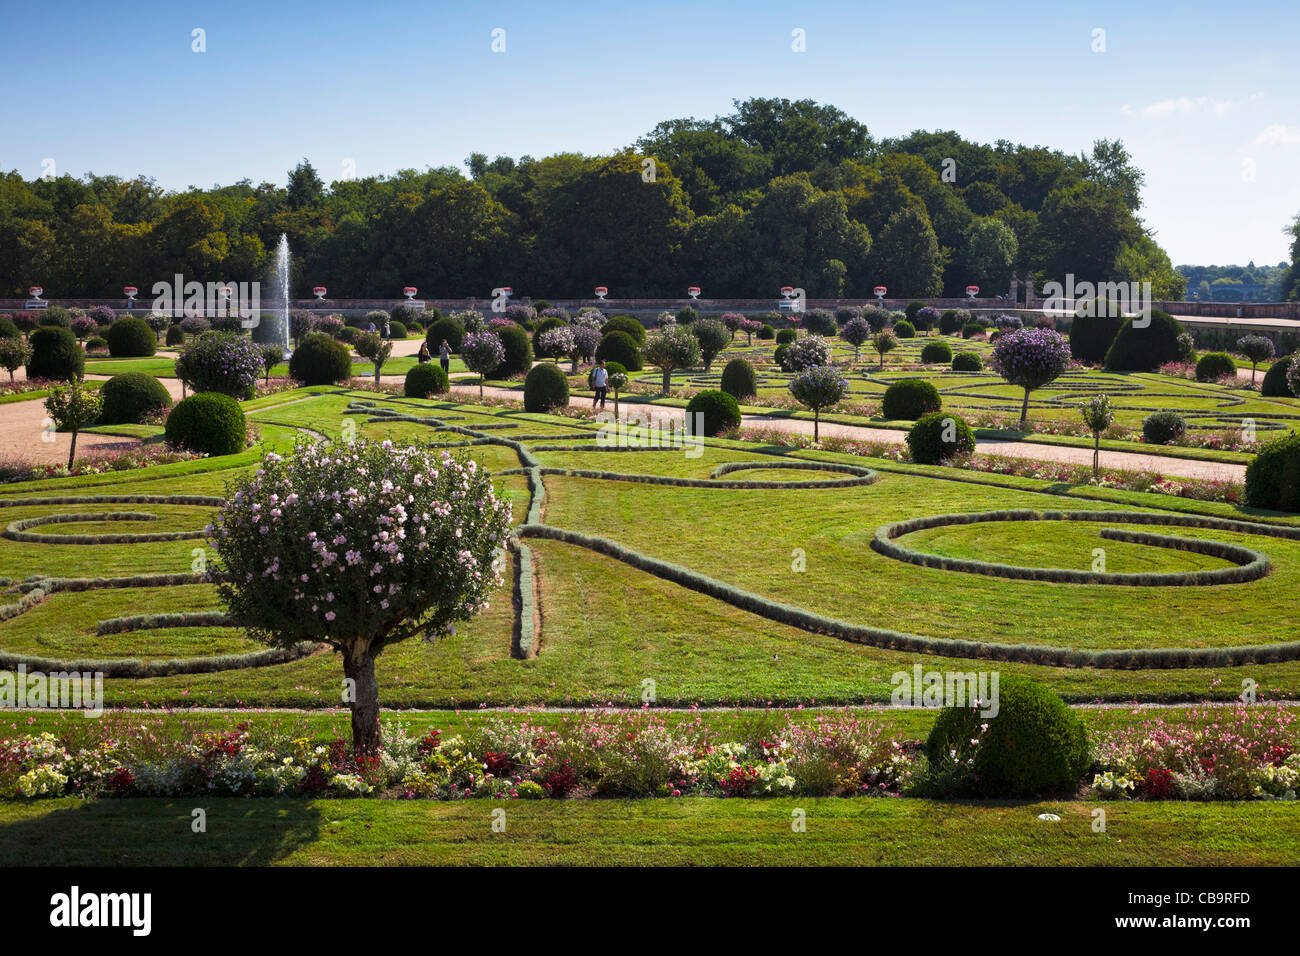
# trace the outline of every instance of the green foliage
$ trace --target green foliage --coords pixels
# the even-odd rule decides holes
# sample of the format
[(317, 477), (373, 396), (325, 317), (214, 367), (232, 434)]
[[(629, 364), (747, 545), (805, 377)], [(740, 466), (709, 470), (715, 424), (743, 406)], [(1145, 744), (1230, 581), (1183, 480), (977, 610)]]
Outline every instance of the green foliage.
[(963, 351), (957, 353), (953, 358), (951, 367), (954, 371), (975, 372), (983, 371), (983, 363), (979, 353), (971, 351)]
[(1300, 433), (1293, 433), (1266, 443), (1247, 467), (1245, 478), (1245, 500), (1250, 507), (1290, 512), (1300, 512)]
[(227, 395), (216, 392), (204, 392), (188, 397), (177, 404), (168, 415), (165, 426), (165, 438), (172, 445), (202, 454), (216, 456), (235, 454), (245, 448), (246, 422), (244, 412), (238, 401)]
[(916, 333), (915, 328), (910, 322), (904, 320), (895, 323), (893, 327), (894, 333), (899, 339), (909, 339), (915, 337)]
[(919, 464), (941, 464), (954, 458), (974, 453), (976, 443), (973, 431), (965, 420), (953, 414), (940, 411), (923, 416), (909, 431), (906, 440), (913, 461)]
[(828, 310), (819, 308), (807, 311), (803, 318), (803, 326), (809, 333), (829, 337), (837, 334), (838, 326), (835, 315)]
[(1119, 304), (1107, 299), (1094, 298), (1078, 304), (1069, 331), (1070, 352), (1076, 361), (1101, 365), (1124, 322), (1123, 311)]
[(917, 420), (930, 413), (939, 411), (942, 404), (937, 388), (929, 381), (922, 379), (905, 379), (889, 384), (882, 399), (882, 413), (885, 419), (894, 420)]
[(1232, 376), (1235, 381), (1237, 366), (1235, 361), (1229, 354), (1222, 352), (1205, 353), (1197, 362), (1195, 369), (1196, 380), (1204, 382), (1213, 382), (1224, 376)]
[(166, 332), (165, 343), (168, 346), (177, 346), (185, 344), (185, 334), (179, 325), (169, 326)]
[(906, 305), (903, 310), (906, 317), (909, 322), (914, 322), (915, 315), (926, 305), (923, 301), (913, 300)]
[(597, 361), (616, 362), (627, 370), (640, 371), (643, 366), (641, 355), (635, 339), (626, 332), (615, 329), (607, 333), (602, 337), (596, 350), (595, 357)]
[(31, 345), (20, 335), (15, 338), (0, 335), (0, 366), (8, 370), (12, 382), (17, 369), (29, 363), (32, 353)]
[(775, 340), (778, 345), (794, 343), (798, 335), (794, 329), (784, 328), (775, 332)]
[(921, 352), (921, 361), (926, 364), (949, 364), (953, 358), (953, 353), (950, 345), (942, 341), (933, 341), (926, 343)]
[(71, 331), (60, 326), (43, 326), (31, 332), (28, 342), (31, 347), (31, 357), (27, 364), (26, 374), (29, 379), (43, 379), (69, 381), (81, 379), (84, 371), (85, 356)]
[(0, 315), (0, 338), (7, 338), (18, 339), (23, 338), (22, 332), (8, 315)]
[(948, 335), (952, 335), (959, 332), (962, 324), (959, 319), (957, 310), (951, 309), (947, 309), (941, 313), (939, 324), (939, 330), (941, 334)]
[(406, 374), (404, 381), (404, 397), (427, 398), (436, 394), (446, 394), (449, 390), (449, 379), (439, 364), (429, 362), (411, 367)]
[[(632, 337), (638, 347), (643, 346), (646, 340), (646, 327), (640, 322), (626, 315), (615, 315), (604, 323), (601, 329), (602, 335), (607, 335), (612, 332), (617, 331), (625, 332)], [(542, 331), (540, 325), (538, 330)]]
[(665, 394), (669, 391), (671, 372), (678, 369), (689, 368), (702, 361), (699, 341), (688, 327), (666, 327), (647, 339), (644, 355), (648, 362), (660, 368), (662, 375), (662, 389)]
[(406, 338), (408, 334), (407, 326), (402, 322), (393, 319), (389, 326), (389, 337), (393, 340), (401, 340)]
[(527, 374), (524, 385), (524, 409), (530, 412), (547, 412), (556, 407), (567, 407), (569, 400), (569, 389), (567, 377), (558, 366), (546, 362), (534, 366)]
[(307, 334), (292, 353), (289, 364), (290, 376), (305, 385), (316, 385), (335, 384), (348, 381), (352, 375), (352, 365), (351, 354), (345, 345), (323, 333), (313, 332)]
[(1291, 365), (1296, 359), (1298, 355), (1288, 355), (1280, 358), (1273, 362), (1263, 377), (1260, 388), (1261, 397), (1295, 397), (1287, 380), (1287, 372)]
[(976, 322), (968, 322), (962, 328), (961, 334), (964, 339), (969, 339), (985, 331), (985, 327)]
[(507, 379), (525, 374), (531, 367), (534, 359), (532, 347), (528, 334), (521, 326), (499, 328), (497, 333), (504, 350), (504, 356), (494, 372), (497, 377)]
[(1182, 416), (1173, 411), (1166, 410), (1154, 413), (1144, 418), (1142, 427), (1144, 440), (1148, 443), (1166, 445), (1182, 439), (1186, 433), (1187, 428), (1186, 423)]
[(690, 306), (685, 306), (678, 310), (675, 316), (678, 323), (682, 325), (688, 325), (697, 321), (700, 317), (698, 311)]
[(700, 350), (705, 370), (708, 371), (714, 358), (730, 342), (731, 334), (722, 322), (713, 318), (706, 318), (692, 323), (690, 328), (700, 345)]
[(130, 316), (126, 316), (114, 322), (108, 329), (105, 336), (109, 346), (110, 355), (115, 358), (152, 357), (156, 353), (157, 339), (156, 334), (143, 320)]
[(757, 390), (755, 370), (750, 362), (742, 358), (734, 358), (727, 363), (723, 370), (721, 377), (721, 390), (740, 400), (753, 397)]
[(71, 330), (72, 315), (68, 310), (60, 306), (50, 305), (40, 314), (39, 325), (43, 327), (58, 327)]
[(427, 326), (425, 337), (431, 351), (437, 354), (442, 342), (446, 342), (452, 352), (458, 352), (465, 333), (465, 328), (462, 323), (451, 317), (443, 317)]
[(759, 339), (769, 341), (774, 340), (778, 333), (771, 325), (765, 324), (761, 326), (756, 334)]
[(689, 434), (710, 437), (739, 426), (741, 419), (739, 405), (733, 396), (723, 391), (706, 389), (693, 396), (686, 408), (686, 427)]
[(1184, 331), (1181, 325), (1169, 314), (1157, 309), (1150, 309), (1149, 325), (1141, 316), (1134, 316), (1125, 320), (1105, 357), (1105, 369), (1120, 371), (1154, 371), (1164, 364), (1178, 360), (1180, 356), (1178, 338)]
[(100, 390), (103, 405), (99, 420), (100, 424), (140, 423), (146, 416), (171, 406), (172, 400), (166, 388), (153, 376), (140, 372), (129, 372), (114, 376), (104, 383)]

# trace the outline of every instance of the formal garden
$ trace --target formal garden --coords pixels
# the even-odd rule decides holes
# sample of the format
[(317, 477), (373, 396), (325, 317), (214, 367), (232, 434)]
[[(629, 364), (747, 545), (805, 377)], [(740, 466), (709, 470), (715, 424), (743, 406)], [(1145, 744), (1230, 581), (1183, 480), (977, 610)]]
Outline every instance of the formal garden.
[[(535, 302), (494, 311), (290, 312), (291, 352), (232, 321), (59, 308), (0, 317), (0, 360), (13, 374), (0, 410), (40, 406), (68, 446), (66, 461), (12, 455), (0, 467), (1, 666), (10, 671), (102, 674), (102, 718), (34, 701), (0, 720), (0, 829), (37, 835), (66, 862), (648, 862), (656, 862), (939, 863), (955, 828), (985, 864), (1265, 864), (1293, 861), (1300, 842), (1299, 638), (1292, 613), (1300, 580), (1300, 365), (1287, 338), (1202, 343), (1164, 312), (1127, 316), (1098, 301), (1065, 316), (939, 308), (918, 301), (894, 311), (876, 306), (748, 314), (681, 311), (637, 317)], [(169, 840), (201, 796), (209, 817), (239, 818), (218, 849)], [(996, 675), (994, 713), (985, 690), (952, 704), (956, 682)], [(0, 840), (0, 859), (31, 862), (31, 841)], [(495, 842), (485, 814), (506, 806), (512, 838)], [(609, 373), (605, 410), (594, 407), (597, 364)], [(900, 677), (916, 687), (916, 707), (897, 706)], [(792, 814), (812, 820), (804, 841), (791, 840)]]

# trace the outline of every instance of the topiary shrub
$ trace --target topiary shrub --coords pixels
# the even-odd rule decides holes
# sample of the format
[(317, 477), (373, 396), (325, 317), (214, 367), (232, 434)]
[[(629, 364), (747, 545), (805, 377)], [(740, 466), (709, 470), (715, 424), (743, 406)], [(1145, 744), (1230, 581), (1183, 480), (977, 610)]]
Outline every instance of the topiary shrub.
[(646, 327), (638, 321), (626, 315), (616, 315), (603, 324), (600, 330), (604, 336), (614, 331), (621, 331), (630, 335), (639, 347), (645, 344), (646, 336)]
[(85, 351), (88, 353), (100, 351), (106, 352), (108, 348), (108, 344), (103, 338), (95, 336), (85, 341)]
[(72, 314), (66, 309), (60, 306), (49, 306), (39, 315), (39, 327), (58, 327), (70, 329), (71, 325)]
[(530, 412), (547, 412), (554, 408), (567, 406), (569, 401), (569, 387), (567, 378), (564, 373), (557, 365), (546, 363), (535, 365), (527, 374), (524, 385), (524, 409)]
[[(423, 311), (408, 303), (402, 303), (393, 307), (390, 313), (390, 331), (394, 324), (405, 326), (411, 322), (417, 320)], [(376, 328), (382, 333), (383, 327), (381, 322)], [(397, 338), (397, 334), (393, 334), (392, 338)]]
[(893, 329), (896, 336), (901, 339), (910, 338), (915, 337), (916, 333), (915, 328), (911, 322), (904, 320), (895, 323)]
[(778, 344), (775, 349), (773, 355), (773, 360), (776, 365), (784, 370), (787, 356), (791, 346), (788, 342), (783, 344)]
[(1195, 369), (1196, 380), (1203, 382), (1213, 382), (1224, 376), (1231, 376), (1235, 379), (1237, 368), (1236, 362), (1229, 354), (1222, 352), (1211, 352), (1204, 355), (1197, 361)]
[(977, 322), (968, 322), (962, 327), (961, 334), (964, 339), (970, 339), (979, 334), (985, 331), (985, 327)]
[(452, 352), (458, 352), (465, 334), (465, 328), (462, 323), (450, 317), (442, 317), (426, 327), (425, 339), (432, 352), (437, 352), (443, 341), (447, 342)]
[(906, 305), (903, 311), (907, 320), (911, 323), (915, 316), (921, 309), (926, 307), (924, 302), (913, 300)]
[(762, 324), (755, 335), (761, 340), (770, 341), (776, 338), (777, 332), (773, 326), (766, 324)]
[(109, 346), (110, 356), (117, 358), (151, 357), (156, 353), (157, 336), (147, 323), (135, 317), (128, 316), (117, 320), (109, 327), (105, 336)]
[(22, 332), (14, 322), (11, 316), (7, 315), (0, 315), (0, 338), (10, 338), (15, 339), (22, 338)]
[(264, 358), (261, 346), (238, 333), (211, 331), (203, 334), (189, 344), (181, 353), (174, 365), (176, 375), (193, 393), (218, 392), (240, 399), (252, 398), (256, 384), (264, 369)]
[(964, 351), (956, 354), (953, 359), (951, 367), (954, 371), (975, 372), (982, 371), (983, 365), (981, 357), (978, 353), (971, 351)]
[(882, 402), (882, 413), (885, 418), (891, 420), (917, 420), (941, 408), (942, 402), (936, 387), (928, 381), (921, 379), (906, 379), (892, 383), (886, 390)]
[(166, 333), (165, 342), (166, 346), (176, 346), (185, 344), (185, 334), (181, 327), (177, 325), (169, 327)]
[(408, 334), (406, 326), (402, 321), (392, 320), (389, 325), (389, 338), (393, 340), (405, 339)]
[(926, 344), (921, 351), (921, 361), (926, 364), (950, 363), (953, 358), (952, 349), (948, 343), (941, 341), (934, 341)]
[(536, 326), (533, 334), (534, 351), (539, 357), (550, 358), (556, 358), (561, 357), (544, 354), (540, 341), (545, 334), (556, 328), (563, 328), (569, 325), (568, 321), (558, 316), (544, 317)]
[(412, 398), (428, 398), (435, 394), (443, 394), (449, 391), (449, 378), (439, 365), (432, 363), (414, 365), (406, 374), (404, 381), (404, 396)]
[(595, 353), (596, 361), (617, 362), (627, 370), (640, 371), (643, 367), (643, 360), (636, 341), (630, 334), (616, 329), (605, 334), (601, 339)]
[(323, 333), (313, 332), (305, 336), (290, 357), (289, 368), (290, 376), (305, 385), (317, 385), (334, 384), (348, 381), (352, 375), (352, 361), (350, 352), (344, 344)]
[(939, 715), (926, 742), (927, 781), (951, 793), (968, 792), (991, 797), (1025, 796), (1049, 792), (1073, 792), (1091, 762), (1087, 733), (1080, 718), (1049, 688), (1004, 672), (999, 680), (995, 714), (985, 701), (981, 705), (945, 708)]
[(797, 336), (796, 332), (792, 329), (782, 329), (776, 332), (775, 337), (776, 343), (779, 345), (792, 343), (796, 340)]
[(206, 392), (190, 396), (177, 404), (168, 415), (165, 427), (165, 438), (170, 444), (202, 454), (214, 456), (233, 454), (244, 449), (246, 426), (245, 415), (238, 402), (230, 396), (213, 392)]
[(1118, 304), (1107, 300), (1093, 298), (1082, 303), (1077, 307), (1069, 331), (1069, 343), (1072, 356), (1077, 361), (1098, 364), (1104, 362), (1108, 351), (1124, 322), (1123, 310)]
[(1186, 422), (1181, 416), (1172, 411), (1160, 411), (1146, 417), (1143, 421), (1143, 437), (1146, 442), (1154, 444), (1170, 444), (1182, 438), (1186, 432)]
[(1105, 357), (1105, 368), (1109, 370), (1150, 372), (1169, 362), (1179, 361), (1180, 356), (1179, 337), (1184, 331), (1180, 323), (1167, 313), (1157, 309), (1151, 309), (1148, 324), (1138, 325), (1134, 323), (1145, 321), (1142, 316), (1129, 317), (1122, 325)]
[(1262, 378), (1260, 390), (1261, 397), (1295, 397), (1287, 381), (1287, 371), (1300, 353), (1276, 359)]
[(736, 358), (729, 361), (724, 368), (721, 377), (721, 390), (739, 400), (750, 398), (756, 395), (756, 377), (753, 365), (748, 361), (742, 358)]
[(961, 328), (963, 323), (959, 319), (957, 310), (953, 309), (948, 309), (943, 311), (940, 317), (938, 327), (941, 334), (948, 335), (956, 334)]
[(1300, 512), (1300, 433), (1293, 433), (1265, 444), (1247, 467), (1245, 477), (1245, 498), (1247, 506), (1289, 512)]
[(492, 374), (497, 378), (508, 379), (527, 373), (532, 366), (534, 356), (531, 343), (527, 332), (521, 325), (495, 329), (504, 349), (504, 356)]
[(936, 308), (930, 306), (926, 306), (915, 313), (910, 320), (917, 330), (923, 332), (928, 332), (936, 328), (940, 319), (941, 315), (940, 311)]
[(101, 388), (102, 408), (99, 419), (99, 424), (138, 424), (148, 415), (171, 406), (172, 400), (166, 388), (153, 376), (140, 372), (130, 372), (114, 376), (105, 382)]
[(741, 415), (737, 401), (733, 396), (723, 391), (710, 389), (699, 392), (691, 399), (686, 408), (686, 430), (688, 434), (710, 437), (740, 425)]
[(700, 316), (697, 310), (690, 306), (685, 306), (677, 311), (675, 318), (678, 324), (685, 325), (690, 324), (698, 320)]
[(834, 315), (830, 310), (818, 308), (807, 311), (803, 319), (803, 327), (813, 334), (824, 336), (834, 336), (839, 329)]
[(26, 366), (26, 374), (29, 379), (45, 379), (67, 381), (80, 380), (84, 371), (85, 356), (71, 331), (60, 326), (41, 326), (31, 333), (28, 341), (32, 351), (31, 357)]
[(913, 462), (933, 465), (942, 464), (954, 458), (973, 453), (976, 445), (974, 434), (968, 423), (957, 415), (940, 411), (929, 414), (918, 420), (908, 433), (906, 440)]

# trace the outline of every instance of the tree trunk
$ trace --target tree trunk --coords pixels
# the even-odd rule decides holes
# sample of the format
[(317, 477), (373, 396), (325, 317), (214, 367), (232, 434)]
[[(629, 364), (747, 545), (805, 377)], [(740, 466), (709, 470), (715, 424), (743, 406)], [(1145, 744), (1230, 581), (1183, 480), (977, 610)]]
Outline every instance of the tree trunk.
[(68, 468), (71, 469), (73, 465), (75, 454), (77, 435), (77, 431), (73, 429), (71, 436), (71, 440), (68, 464)]
[(662, 395), (668, 395), (670, 390), (670, 384), (671, 368), (663, 368), (662, 387)]
[(573, 356), (571, 360), (572, 361), (571, 368), (571, 374), (576, 374), (579, 370), (579, 357)]
[(379, 727), (379, 699), (374, 667), (375, 659), (368, 642), (355, 642), (343, 652), (344, 675), (352, 681), (351, 722), (354, 750), (358, 753), (372, 754), (378, 751), (380, 742)]
[(814, 408), (814, 444), (819, 443), (819, 408)]
[(381, 363), (376, 363), (374, 371), (374, 378), (376, 386), (380, 386), (381, 372)]
[(1027, 424), (1028, 403), (1030, 391), (1029, 389), (1025, 389), (1020, 421), (1020, 429), (1022, 432), (1026, 430)]
[(1094, 467), (1094, 478), (1097, 478), (1099, 473), (1099, 450), (1100, 432), (1094, 432), (1095, 443), (1093, 463)]
[(483, 399), (484, 395), (484, 388), (485, 374), (481, 374), (479, 383), (480, 387), (480, 399)]

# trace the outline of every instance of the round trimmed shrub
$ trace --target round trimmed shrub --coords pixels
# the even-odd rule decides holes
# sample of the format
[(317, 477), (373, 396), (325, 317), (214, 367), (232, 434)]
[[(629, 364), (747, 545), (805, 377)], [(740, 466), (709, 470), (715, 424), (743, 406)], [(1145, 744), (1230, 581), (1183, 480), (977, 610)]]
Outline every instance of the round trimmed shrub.
[(953, 357), (952, 349), (948, 343), (941, 341), (933, 341), (926, 344), (921, 351), (921, 361), (926, 364), (936, 364), (941, 363), (946, 364), (952, 361)]
[(1186, 433), (1186, 421), (1175, 412), (1166, 410), (1154, 413), (1143, 420), (1143, 437), (1146, 442), (1154, 444), (1170, 444), (1182, 438)]
[(94, 351), (106, 351), (108, 347), (106, 340), (98, 336), (94, 336), (86, 340), (85, 345), (85, 349), (87, 353)]
[(230, 396), (213, 392), (206, 392), (190, 396), (177, 404), (168, 415), (165, 427), (165, 438), (170, 444), (202, 454), (217, 456), (237, 453), (244, 448), (246, 427), (245, 415), (238, 402)]
[(925, 303), (917, 300), (913, 300), (906, 305), (903, 311), (908, 321), (911, 322), (919, 310), (925, 307)]
[(756, 334), (758, 339), (768, 341), (773, 340), (777, 334), (775, 328), (767, 324), (761, 325)]
[(173, 325), (168, 328), (165, 338), (165, 345), (172, 346), (183, 345), (185, 341), (185, 334), (182, 328), (178, 325)]
[(941, 334), (948, 335), (956, 334), (961, 329), (962, 323), (958, 316), (958, 311), (954, 309), (947, 309), (942, 312), (939, 321), (939, 330)]
[(157, 336), (145, 321), (128, 315), (118, 320), (109, 327), (105, 336), (109, 346), (110, 355), (115, 358), (151, 357), (156, 353)]
[(915, 328), (911, 322), (904, 320), (895, 323), (893, 327), (895, 335), (900, 339), (907, 338), (913, 338), (916, 334)]
[(961, 334), (964, 339), (969, 339), (982, 332), (985, 331), (985, 327), (977, 322), (969, 322), (962, 327)]
[(1078, 361), (1101, 365), (1124, 322), (1123, 311), (1118, 304), (1105, 299), (1093, 298), (1082, 303), (1077, 307), (1069, 331), (1069, 341), (1072, 357)]
[(1129, 317), (1122, 325), (1105, 357), (1105, 368), (1109, 370), (1128, 371), (1154, 371), (1164, 364), (1179, 360), (1181, 353), (1178, 339), (1184, 330), (1178, 321), (1162, 310), (1151, 309), (1149, 325), (1135, 326), (1135, 321), (1142, 321), (1142, 316)]
[(9, 315), (2, 315), (0, 318), (0, 337), (16, 339), (22, 338), (22, 333)]
[(634, 338), (628, 333), (618, 330), (613, 330), (602, 337), (595, 353), (596, 361), (617, 362), (627, 370), (640, 371), (644, 367), (640, 351)]
[(1196, 380), (1203, 382), (1213, 382), (1224, 376), (1235, 376), (1237, 371), (1237, 365), (1235, 361), (1229, 354), (1222, 352), (1211, 352), (1204, 355), (1197, 361), (1195, 369)]
[(1300, 512), (1300, 433), (1293, 433), (1265, 444), (1247, 467), (1245, 477), (1245, 499), (1248, 506), (1288, 512)]
[(404, 380), (404, 397), (427, 398), (435, 394), (443, 394), (449, 391), (449, 378), (438, 363), (429, 362), (424, 364), (418, 364), (409, 369)]
[(690, 434), (709, 437), (718, 435), (720, 432), (740, 426), (741, 415), (737, 401), (732, 395), (720, 390), (702, 390), (691, 399), (686, 408), (686, 431)]
[(556, 365), (548, 363), (542, 363), (533, 367), (526, 376), (524, 386), (524, 407), (527, 412), (547, 412), (556, 407), (566, 407), (569, 401), (569, 387), (567, 378), (562, 370)]
[(796, 340), (797, 336), (796, 332), (792, 329), (782, 329), (776, 332), (775, 338), (777, 345), (790, 344)]
[(977, 353), (972, 351), (963, 351), (956, 354), (953, 358), (951, 367), (955, 371), (978, 372), (983, 370), (983, 365), (981, 356)]
[(938, 465), (957, 457), (973, 453), (976, 445), (974, 434), (968, 423), (957, 415), (940, 411), (926, 415), (918, 420), (908, 433), (906, 440), (913, 462), (921, 464)]
[(1087, 770), (1091, 759), (1087, 735), (1081, 720), (1053, 691), (1039, 684), (1003, 672), (998, 683), (997, 714), (983, 717), (979, 706), (947, 707), (939, 714), (925, 744), (932, 779), (950, 765), (955, 751), (957, 761), (969, 767), (960, 788), (989, 797), (1023, 796), (1051, 792), (1073, 792)]
[(504, 349), (504, 357), (492, 374), (495, 378), (507, 379), (526, 373), (532, 366), (534, 356), (530, 339), (527, 332), (522, 326), (515, 325), (495, 329)]
[(1297, 354), (1282, 357), (1273, 362), (1263, 377), (1260, 391), (1261, 397), (1295, 397), (1287, 381), (1287, 372), (1291, 365), (1297, 359)]
[(426, 327), (425, 338), (430, 350), (437, 353), (443, 340), (447, 342), (452, 352), (458, 352), (465, 334), (465, 329), (462, 323), (450, 317), (442, 317)]
[(313, 332), (305, 336), (290, 357), (289, 368), (290, 376), (306, 385), (334, 384), (348, 381), (352, 375), (352, 359), (348, 348), (341, 342), (323, 333)]
[(721, 389), (738, 400), (752, 397), (756, 395), (756, 377), (753, 365), (748, 361), (742, 358), (734, 358), (727, 363), (723, 370), (721, 377)]
[(114, 376), (105, 382), (101, 388), (102, 408), (98, 423), (103, 424), (138, 424), (149, 414), (170, 407), (172, 403), (171, 396), (159, 380), (150, 375), (140, 372), (130, 372)]
[(392, 320), (389, 325), (389, 335), (390, 339), (395, 340), (405, 339), (408, 334), (405, 324), (396, 320)]
[(41, 326), (31, 333), (28, 341), (33, 353), (25, 368), (28, 379), (43, 379), (69, 381), (81, 379), (84, 371), (85, 356), (71, 331), (61, 326)]
[(785, 370), (786, 356), (791, 347), (791, 343), (778, 344), (774, 351), (773, 356), (774, 363), (781, 368)]
[(605, 322), (601, 329), (603, 336), (615, 331), (621, 331), (630, 335), (639, 347), (644, 345), (646, 337), (646, 328), (638, 321), (626, 315), (616, 315)]
[(882, 402), (882, 413), (885, 418), (891, 420), (917, 420), (941, 408), (942, 402), (937, 389), (932, 383), (923, 379), (906, 379), (890, 384), (885, 391)]

